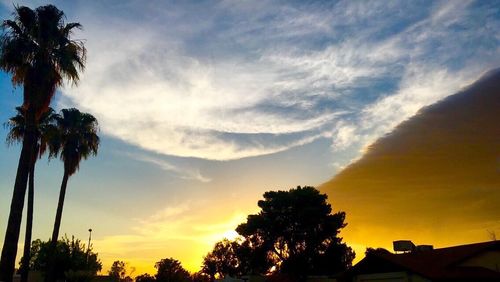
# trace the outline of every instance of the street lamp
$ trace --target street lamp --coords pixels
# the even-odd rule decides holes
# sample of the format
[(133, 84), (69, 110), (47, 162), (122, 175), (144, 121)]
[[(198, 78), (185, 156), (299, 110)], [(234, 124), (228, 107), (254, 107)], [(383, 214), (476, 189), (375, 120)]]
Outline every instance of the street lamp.
[(90, 249), (91, 239), (92, 229), (90, 228), (88, 229), (89, 233), (89, 239), (87, 249), (87, 266), (89, 263), (89, 259)]
[(89, 237), (88, 248), (87, 252), (89, 252), (91, 242), (91, 238), (92, 230), (91, 228), (87, 230), (89, 231)]

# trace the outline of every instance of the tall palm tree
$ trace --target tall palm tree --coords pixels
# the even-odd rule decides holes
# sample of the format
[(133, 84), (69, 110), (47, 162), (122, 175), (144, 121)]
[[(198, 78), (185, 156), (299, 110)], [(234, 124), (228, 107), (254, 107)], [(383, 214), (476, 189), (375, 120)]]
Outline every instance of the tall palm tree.
[(83, 70), (86, 52), (82, 40), (71, 40), (72, 32), (82, 26), (78, 23), (65, 23), (64, 13), (52, 5), (38, 7), (34, 10), (23, 6), (16, 6), (13, 20), (5, 20), (2, 25), (4, 31), (0, 39), (0, 69), (12, 74), (12, 84), (23, 86), (23, 107), (26, 111), (25, 118), (25, 131), (14, 187), (9, 216), (0, 262), (0, 281), (8, 282), (12, 281), (25, 196), (29, 172), (31, 168), (30, 163), (34, 155), (36, 140), (36, 126), (42, 114), (47, 111), (56, 89), (66, 80), (75, 83), (79, 80), (79, 71)]
[[(33, 220), (34, 200), (34, 174), (37, 157), (41, 158), (47, 147), (47, 142), (55, 132), (56, 128), (54, 124), (56, 115), (53, 109), (49, 108), (50, 109), (41, 116), (36, 130), (36, 143), (34, 156), (31, 160), (28, 185), (28, 200), (27, 215), (24, 248), (21, 266), (21, 282), (27, 282), (28, 280), (29, 265), (30, 257)], [(25, 115), (26, 111), (21, 107), (16, 107), (17, 114), (9, 119), (5, 126), (10, 129), (6, 139), (8, 145), (13, 145), (11, 144), (21, 142), (24, 138), (26, 126), (25, 123)]]
[(96, 118), (90, 114), (81, 112), (76, 108), (61, 110), (61, 114), (56, 117), (58, 132), (57, 136), (54, 141), (49, 143), (50, 148), (49, 152), (52, 157), (59, 156), (64, 164), (64, 173), (61, 187), (52, 237), (52, 243), (55, 244), (58, 239), (67, 184), (69, 177), (75, 173), (79, 169), (79, 165), (82, 159), (86, 159), (92, 155), (97, 155), (99, 143), (99, 138), (97, 134), (98, 128), (98, 123)]

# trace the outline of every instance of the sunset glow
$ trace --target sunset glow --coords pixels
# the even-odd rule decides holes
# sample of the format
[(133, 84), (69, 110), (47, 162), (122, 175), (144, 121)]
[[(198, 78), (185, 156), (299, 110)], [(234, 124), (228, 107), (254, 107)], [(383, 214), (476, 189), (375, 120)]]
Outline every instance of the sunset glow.
[[(381, 247), (392, 250), (392, 240), (407, 239), (440, 247), (492, 240), (492, 235), (500, 236), (500, 115), (500, 81), (500, 3), (496, 1), (117, 1), (43, 1), (14, 1), (32, 8), (50, 3), (63, 10), (68, 20), (83, 24), (74, 38), (84, 39), (88, 57), (78, 85), (66, 84), (57, 91), (51, 106), (57, 110), (74, 107), (93, 114), (99, 122), (100, 145), (98, 155), (81, 162), (79, 171), (69, 178), (60, 234), (73, 235), (87, 244), (92, 227), (92, 247), (104, 264), (101, 273), (106, 275), (114, 260), (126, 261), (130, 276), (156, 273), (154, 263), (165, 258), (176, 258), (189, 272), (199, 272), (205, 255), (223, 238), (234, 240), (239, 236), (235, 228), (259, 211), (258, 202), (265, 191), (290, 189), (299, 186), (315, 186), (328, 197), (334, 212), (345, 211), (347, 226), (339, 234), (356, 252), (356, 262), (363, 258), (366, 247)], [(47, 240), (52, 232), (64, 165), (57, 159), (47, 160), (45, 156), (36, 165), (33, 239)], [(4, 237), (21, 145), (0, 146), (0, 244)], [(0, 72), (0, 123), (7, 121), (22, 102), (22, 86), (12, 87), (10, 73)], [(10, 19), (15, 8), (11, 1), (0, 1), (0, 19)], [(0, 126), (0, 140), (4, 140), (9, 130)], [(22, 254), (20, 239), (17, 263)]]

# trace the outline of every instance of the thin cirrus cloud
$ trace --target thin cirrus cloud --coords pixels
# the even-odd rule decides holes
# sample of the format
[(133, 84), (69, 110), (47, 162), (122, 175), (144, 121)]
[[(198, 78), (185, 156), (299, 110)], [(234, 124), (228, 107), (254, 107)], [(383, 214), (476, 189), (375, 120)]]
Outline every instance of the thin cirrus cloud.
[(434, 103), (473, 81), (483, 72), (499, 63), (498, 36), (493, 36), (499, 28), (498, 5), (478, 1), (413, 3), (376, 1), (362, 4), (350, 1), (307, 3), (298, 2), (250, 1), (187, 2), (179, 3), (120, 1), (95, 4), (76, 4), (68, 7), (69, 14), (84, 24), (88, 53), (87, 68), (78, 87), (64, 89), (60, 105), (74, 105), (93, 112), (100, 119), (103, 133), (160, 154), (216, 160), (230, 160), (279, 152), (323, 138), (331, 138), (333, 151), (350, 151), (352, 158), (358, 157), (360, 150), (417, 112), (421, 107)]
[[(113, 19), (124, 32), (110, 39), (105, 35), (111, 31), (93, 30), (94, 26), (87, 26), (87, 35), (103, 40), (89, 40), (89, 57), (88, 68), (81, 86), (64, 93), (75, 103), (93, 110), (100, 117), (105, 133), (152, 151), (164, 154), (226, 160), (278, 152), (325, 137), (332, 137), (334, 150), (361, 148), (415, 113), (421, 107), (435, 102), (470, 82), (483, 71), (487, 57), (496, 58), (499, 52), (480, 45), (469, 50), (473, 57), (465, 57), (455, 43), (478, 38), (484, 41), (495, 25), (469, 31), (474, 26), (473, 19), (487, 7), (475, 7), (473, 3), (431, 5), (431, 8), (413, 7), (419, 11), (416, 16), (397, 13), (394, 18), (386, 16), (400, 10), (398, 5), (377, 3), (368, 8), (344, 1), (332, 6), (290, 4), (282, 5), (271, 3), (250, 6), (246, 3), (221, 2), (205, 6), (211, 13), (199, 15), (179, 7), (166, 11), (158, 7), (151, 18), (172, 24), (168, 29), (152, 20), (137, 28), (116, 15)], [(174, 22), (180, 13), (184, 16), (181, 23)], [(452, 60), (463, 65), (450, 66)], [(456, 40), (449, 43), (449, 36), (454, 36)], [(347, 140), (358, 140), (348, 146)], [(457, 30), (456, 24), (466, 29)], [(382, 80), (389, 86), (380, 86)], [(374, 22), (372, 27), (365, 22)]]
[(187, 168), (181, 167), (165, 160), (161, 158), (144, 154), (134, 153), (136, 154), (130, 153), (126, 153), (131, 158), (142, 162), (154, 164), (163, 170), (174, 173), (177, 177), (182, 179), (189, 180), (195, 180), (203, 183), (207, 183), (213, 180), (201, 174), (201, 172), (197, 169)]

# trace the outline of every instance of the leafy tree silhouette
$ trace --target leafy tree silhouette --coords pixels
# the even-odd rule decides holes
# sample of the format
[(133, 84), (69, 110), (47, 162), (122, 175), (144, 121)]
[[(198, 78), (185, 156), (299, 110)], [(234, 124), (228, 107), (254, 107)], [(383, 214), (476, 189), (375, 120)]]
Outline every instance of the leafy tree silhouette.
[(233, 242), (225, 239), (216, 243), (212, 251), (205, 256), (203, 261), (202, 272), (210, 276), (211, 280), (215, 280), (215, 278), (222, 278), (227, 275), (234, 277), (241, 274), (239, 266), (241, 265), (241, 262), (237, 255), (237, 249), (239, 246), (237, 242)]
[(377, 248), (367, 247), (365, 251), (365, 256), (378, 253), (379, 254), (385, 254), (390, 253), (387, 249), (383, 248)]
[(135, 278), (135, 282), (156, 282), (155, 277), (152, 276), (146, 273), (145, 274), (139, 275)]
[(252, 249), (265, 251), (266, 259), (270, 261), (277, 272), (291, 275), (298, 278), (302, 278), (308, 275), (320, 275), (337, 273), (351, 266), (355, 255), (351, 248), (346, 245), (338, 235), (340, 229), (346, 226), (344, 212), (332, 213), (331, 205), (327, 203), (327, 195), (321, 193), (313, 187), (299, 187), (286, 191), (272, 191), (264, 193), (264, 200), (259, 200), (258, 205), (262, 210), (257, 214), (249, 215), (246, 222), (238, 226), (236, 231), (245, 238)]
[(108, 274), (113, 281), (118, 282), (132, 281), (132, 279), (128, 276), (127, 275), (126, 263), (122, 261), (116, 260), (118, 261), (114, 261), (108, 273)]
[(172, 258), (166, 258), (161, 260), (154, 265), (157, 270), (157, 274), (155, 276), (157, 282), (185, 282), (190, 281), (190, 275), (188, 271), (184, 269), (179, 261)]
[(58, 241), (56, 246), (55, 251), (51, 250), (51, 241), (44, 242), (39, 239), (32, 242), (30, 264), (32, 270), (40, 271), (46, 274), (52, 259), (55, 263), (56, 267), (54, 273), (56, 278), (69, 281), (90, 281), (103, 266), (98, 258), (98, 254), (93, 252), (91, 248), (87, 249), (85, 245), (80, 240), (73, 237), (70, 240), (66, 235)]
[(209, 276), (212, 281), (223, 278), (226, 276), (236, 277), (249, 274), (261, 274), (265, 273), (272, 267), (272, 263), (267, 257), (267, 253), (264, 249), (252, 244), (247, 240), (236, 239), (234, 242), (227, 239), (224, 239), (216, 243), (212, 251), (207, 254), (204, 258), (201, 272)]

